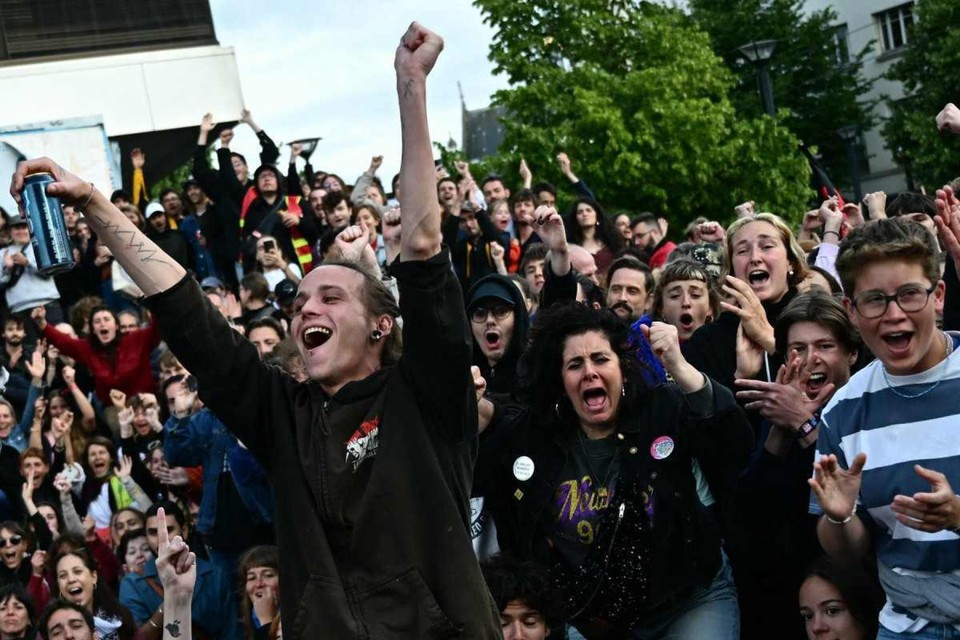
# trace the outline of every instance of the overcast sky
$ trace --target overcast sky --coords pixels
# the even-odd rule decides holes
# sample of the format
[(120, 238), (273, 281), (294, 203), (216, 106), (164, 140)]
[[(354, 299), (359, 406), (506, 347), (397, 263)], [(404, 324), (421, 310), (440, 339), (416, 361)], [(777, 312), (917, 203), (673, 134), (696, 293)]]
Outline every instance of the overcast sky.
[[(491, 93), (507, 85), (503, 79), (494, 77), (487, 56), (492, 30), (483, 23), (480, 12), (467, 0), (359, 0), (324, 2), (301, 0), (209, 0), (220, 45), (234, 47), (245, 101), (257, 121), (279, 143), (303, 137), (324, 137), (313, 157), (313, 166), (337, 173), (351, 182), (368, 166), (371, 155), (385, 155), (384, 165), (380, 172), (386, 183), (399, 168), (400, 142), (399, 119), (392, 61), (398, 40), (411, 21), (416, 19), (445, 38), (445, 49), (427, 84), (431, 139), (445, 143), (451, 136), (461, 144), (461, 110), (457, 82), (461, 82), (467, 105), (471, 109), (487, 106)], [(258, 143), (248, 128), (239, 126), (234, 146), (248, 157), (256, 157)], [(281, 148), (281, 163), (286, 163), (288, 149)], [(214, 114), (219, 119), (227, 119), (228, 115)]]

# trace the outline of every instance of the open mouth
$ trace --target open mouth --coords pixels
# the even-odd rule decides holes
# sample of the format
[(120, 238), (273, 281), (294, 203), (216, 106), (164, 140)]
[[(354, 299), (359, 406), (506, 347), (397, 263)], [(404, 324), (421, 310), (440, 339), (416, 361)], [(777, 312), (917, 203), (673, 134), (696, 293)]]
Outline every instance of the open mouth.
[(322, 326), (315, 326), (305, 329), (302, 336), (303, 343), (308, 350), (311, 350), (322, 345), (327, 341), (328, 341), (332, 334), (331, 330)]
[(768, 272), (763, 270), (754, 270), (748, 273), (748, 281), (751, 286), (759, 286), (764, 284), (768, 281), (770, 276)]
[(690, 329), (693, 327), (694, 319), (691, 313), (682, 313), (679, 318), (679, 323), (682, 328), (686, 329)]
[(811, 396), (820, 391), (827, 382), (827, 374), (823, 372), (811, 373), (806, 384), (806, 390)]
[(895, 332), (883, 335), (881, 338), (888, 347), (892, 350), (897, 351), (905, 349), (908, 347), (913, 334), (910, 332)]
[(602, 388), (593, 388), (585, 390), (582, 394), (583, 402), (587, 409), (593, 411), (597, 411), (603, 408), (607, 401), (607, 392)]
[(492, 350), (499, 348), (501, 345), (501, 336), (499, 332), (495, 331), (489, 331), (484, 334), (484, 339), (487, 347)]

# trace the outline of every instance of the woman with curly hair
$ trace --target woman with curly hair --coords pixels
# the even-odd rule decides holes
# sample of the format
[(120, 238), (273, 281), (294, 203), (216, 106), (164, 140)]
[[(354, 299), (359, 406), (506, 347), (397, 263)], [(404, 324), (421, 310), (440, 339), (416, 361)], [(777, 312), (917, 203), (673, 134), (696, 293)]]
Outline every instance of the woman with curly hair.
[(738, 638), (739, 618), (736, 593), (715, 518), (699, 500), (692, 462), (697, 459), (718, 501), (723, 501), (750, 455), (752, 442), (749, 426), (730, 392), (692, 367), (681, 355), (676, 328), (656, 321), (643, 333), (674, 382), (652, 387), (645, 383), (624, 323), (613, 312), (568, 302), (540, 311), (533, 327), (530, 346), (521, 365), (526, 374), (521, 391), (522, 405), (498, 411), (483, 436), (475, 481), (490, 505), (503, 552), (534, 559), (549, 568), (561, 594), (565, 616), (586, 638), (625, 637), (641, 628), (644, 638), (686, 637), (728, 639)]

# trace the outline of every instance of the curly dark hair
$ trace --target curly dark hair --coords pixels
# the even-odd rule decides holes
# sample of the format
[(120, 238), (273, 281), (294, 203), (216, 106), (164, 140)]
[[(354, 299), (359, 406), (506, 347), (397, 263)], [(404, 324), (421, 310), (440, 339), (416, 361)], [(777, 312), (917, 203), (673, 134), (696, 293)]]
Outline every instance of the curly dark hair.
[(566, 341), (570, 336), (578, 336), (593, 331), (601, 332), (607, 339), (618, 358), (624, 382), (625, 401), (628, 405), (637, 399), (645, 386), (640, 381), (640, 365), (630, 352), (630, 343), (627, 325), (608, 309), (596, 309), (577, 302), (564, 302), (555, 304), (538, 312), (531, 330), (529, 346), (523, 358), (519, 371), (524, 372), (520, 387), (521, 395), (537, 415), (572, 415), (572, 408), (563, 387), (562, 376), (562, 359)]
[(530, 560), (525, 560), (502, 554), (498, 554), (481, 563), (482, 574), (499, 611), (504, 611), (510, 602), (520, 601), (543, 616), (546, 626), (551, 630), (560, 629), (563, 622), (561, 611), (557, 604), (561, 601), (544, 568)]

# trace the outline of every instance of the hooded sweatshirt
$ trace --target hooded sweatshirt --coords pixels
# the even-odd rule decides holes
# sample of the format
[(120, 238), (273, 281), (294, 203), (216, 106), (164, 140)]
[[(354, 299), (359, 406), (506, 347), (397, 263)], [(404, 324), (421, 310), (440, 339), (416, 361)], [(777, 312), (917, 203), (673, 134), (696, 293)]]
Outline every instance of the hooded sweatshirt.
[(467, 297), (468, 305), (468, 313), (477, 304), (472, 304), (486, 298), (473, 299), (476, 292), (487, 283), (496, 283), (501, 291), (513, 301), (514, 315), (514, 329), (505, 353), (495, 365), (491, 366), (482, 351), (478, 341), (474, 339), (473, 352), (473, 364), (479, 367), (482, 375), (487, 383), (487, 391), (494, 393), (509, 393), (515, 388), (520, 357), (526, 345), (530, 322), (524, 300), (518, 288), (507, 276), (492, 274), (479, 279), (471, 288)]

